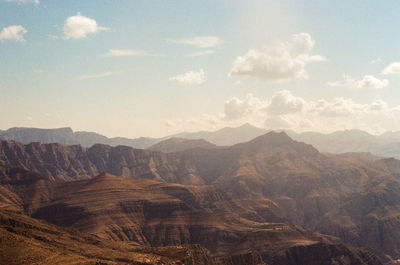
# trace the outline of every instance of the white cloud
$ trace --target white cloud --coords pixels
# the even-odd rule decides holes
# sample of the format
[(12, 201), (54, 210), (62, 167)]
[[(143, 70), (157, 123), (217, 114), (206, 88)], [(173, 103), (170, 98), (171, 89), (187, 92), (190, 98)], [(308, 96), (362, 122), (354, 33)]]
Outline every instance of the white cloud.
[(386, 79), (379, 79), (371, 75), (365, 75), (362, 79), (358, 80), (356, 80), (351, 77), (347, 75), (343, 75), (343, 81), (328, 82), (328, 85), (334, 87), (344, 86), (345, 87), (363, 89), (381, 89), (386, 87), (389, 86), (389, 81)]
[(276, 82), (289, 80), (295, 78), (300, 78), (307, 79), (308, 77), (306, 70), (306, 66), (311, 62), (317, 62), (324, 61), (327, 59), (320, 55), (312, 55), (310, 54), (314, 46), (315, 42), (308, 33), (293, 34), (291, 41), (278, 44), (274, 46), (265, 47), (263, 50), (257, 50), (253, 49), (248, 51), (245, 55), (237, 57), (228, 76), (243, 76), (268, 81)]
[(85, 75), (80, 76), (75, 80), (82, 80), (93, 79), (97, 79), (106, 77), (118, 74), (118, 72), (111, 72), (110, 71), (106, 72), (97, 74)]
[(109, 29), (104, 27), (99, 26), (96, 20), (83, 16), (79, 13), (78, 13), (74, 16), (68, 17), (65, 22), (63, 29), (63, 32), (66, 39), (79, 39), (86, 38), (88, 35), (96, 33), (100, 31), (104, 31)]
[(372, 102), (369, 106), (369, 110), (374, 111), (376, 111), (388, 109), (388, 106), (386, 102), (380, 99), (376, 99), (376, 100)]
[(389, 81), (386, 79), (379, 79), (371, 75), (365, 75), (362, 80), (357, 81), (357, 88), (366, 88), (379, 89), (387, 87), (389, 85)]
[(171, 81), (175, 81), (181, 84), (182, 85), (198, 85), (203, 84), (206, 80), (205, 73), (203, 69), (198, 70), (200, 71), (191, 71), (171, 77), (167, 80)]
[(359, 129), (367, 131), (371, 133), (380, 133), (384, 130), (400, 131), (400, 106), (390, 107), (383, 99), (376, 99), (369, 103), (361, 103), (349, 98), (335, 98), (331, 99), (307, 100), (301, 97), (294, 95), (289, 91), (284, 90), (277, 92), (270, 97), (263, 99), (258, 98), (250, 94), (242, 98), (234, 97), (226, 101), (224, 105), (224, 112), (212, 114), (205, 114), (196, 119), (182, 120), (171, 120), (167, 124), (175, 124), (177, 130), (197, 131), (200, 130), (214, 130), (229, 126), (238, 126), (248, 122), (256, 126), (271, 129), (288, 129), (298, 131), (317, 131), (327, 133), (339, 130), (352, 129)]
[(219, 46), (222, 42), (220, 38), (216, 36), (197, 36), (197, 37), (181, 39), (173, 40), (169, 40), (170, 42), (178, 44), (190, 45), (196, 48), (211, 48)]
[(13, 26), (4, 27), (0, 33), (0, 41), (9, 40), (24, 42), (25, 41), (24, 36), (28, 31), (22, 26), (20, 25), (11, 25)]
[(309, 113), (318, 114), (319, 116), (330, 117), (341, 117), (350, 116), (358, 114), (362, 112), (366, 109), (366, 105), (356, 103), (352, 99), (344, 98), (338, 97), (340, 98), (335, 98), (329, 101), (322, 99), (312, 102), (312, 101), (307, 103), (307, 109)]
[(272, 97), (270, 103), (266, 108), (267, 112), (276, 115), (293, 113), (302, 111), (306, 103), (305, 102), (302, 98), (293, 96), (290, 91), (284, 90), (278, 92), (273, 96)]
[(234, 97), (226, 101), (225, 104), (224, 109), (225, 119), (229, 120), (233, 120), (237, 119), (242, 118), (247, 115), (252, 114), (260, 109), (261, 109), (266, 106), (265, 102), (260, 101), (259, 99), (255, 97), (252, 94), (248, 94), (245, 99), (242, 100), (236, 97)]
[(40, 3), (40, 1), (38, 0), (3, 0), (6, 2), (12, 2), (20, 4), (34, 3), (35, 5), (39, 5)]
[(400, 74), (400, 62), (394, 62), (389, 65), (383, 70), (382, 74), (388, 75), (393, 74)]
[(141, 50), (120, 49), (110, 49), (108, 53), (105, 54), (105, 56), (110, 57), (119, 57), (136, 56), (148, 56), (150, 55), (147, 51)]
[(190, 54), (187, 55), (187, 57), (195, 57), (207, 55), (215, 53), (214, 52), (214, 50), (199, 50), (201, 51), (194, 52)]

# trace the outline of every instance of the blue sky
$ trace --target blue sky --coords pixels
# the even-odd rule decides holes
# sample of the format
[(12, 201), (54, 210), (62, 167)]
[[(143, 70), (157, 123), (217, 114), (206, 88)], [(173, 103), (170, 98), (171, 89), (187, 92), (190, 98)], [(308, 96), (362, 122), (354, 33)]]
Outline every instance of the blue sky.
[(252, 0), (246, 1), (117, 1), (113, 0), (89, 1), (58, 1), (0, 0), (0, 129), (18, 126), (51, 128), (69, 126), (76, 130), (96, 131), (109, 136), (160, 136), (181, 131), (217, 129), (226, 126), (238, 126), (246, 121), (263, 128), (329, 132), (336, 130), (359, 128), (376, 134), (389, 130), (400, 130), (399, 95), (400, 76), (399, 55), (400, 37), (398, 28), (400, 5), (399, 1), (285, 1)]

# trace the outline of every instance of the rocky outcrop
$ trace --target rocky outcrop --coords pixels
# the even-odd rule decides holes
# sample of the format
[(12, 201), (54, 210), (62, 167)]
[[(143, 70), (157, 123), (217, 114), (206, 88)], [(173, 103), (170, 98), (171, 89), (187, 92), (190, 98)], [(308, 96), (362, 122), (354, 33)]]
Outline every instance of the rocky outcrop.
[[(91, 179), (71, 182), (55, 182), (38, 178), (34, 184), (28, 175), (29, 184), (23, 185), (24, 176), (20, 176), (18, 184), (9, 184), (3, 185), (20, 198), (21, 204), (33, 217), (45, 220), (56, 225), (77, 229), (81, 231), (97, 235), (102, 238), (133, 242), (143, 246), (173, 246), (191, 244), (199, 244), (208, 249), (213, 257), (217, 257), (220, 264), (264, 264), (260, 257), (278, 257), (281, 251), (296, 246), (304, 246), (321, 243), (328, 247), (333, 244), (329, 238), (308, 232), (283, 223), (257, 222), (244, 218), (251, 215), (254, 219), (263, 219), (251, 209), (244, 208), (223, 192), (212, 186), (189, 186), (170, 184), (144, 179), (132, 180), (105, 174)], [(203, 249), (199, 247), (185, 264), (205, 264), (212, 261), (203, 253)], [(198, 258), (204, 263), (196, 263)], [(349, 250), (345, 257), (354, 251)], [(43, 181), (50, 184), (43, 185)]]
[[(90, 148), (52, 144), (45, 145), (35, 144), (26, 145), (4, 141), (0, 141), (0, 160), (5, 165), (34, 171), (49, 180), (78, 180), (89, 179), (102, 172), (108, 172), (126, 178), (145, 178), (160, 182), (196, 185), (212, 185), (227, 194), (236, 204), (247, 210), (240, 216), (252, 222), (284, 222), (302, 227), (308, 230), (321, 232), (339, 237), (342, 241), (371, 250), (387, 261), (400, 259), (400, 241), (396, 231), (400, 231), (400, 200), (392, 200), (400, 195), (400, 161), (393, 159), (388, 159), (372, 161), (355, 157), (342, 157), (319, 153), (316, 149), (307, 144), (295, 142), (283, 133), (268, 133), (249, 142), (229, 147), (209, 149), (197, 148), (169, 154), (135, 149), (124, 146), (112, 147), (104, 145), (96, 145)], [(184, 226), (172, 231), (167, 225), (157, 227), (152, 225), (145, 229), (146, 235), (115, 229), (109, 234), (122, 239), (128, 234), (149, 240), (149, 244), (164, 242), (178, 242), (178, 240), (167, 235), (179, 233), (183, 235), (195, 234), (196, 229), (188, 232), (188, 228)], [(154, 212), (158, 212), (153, 204), (137, 206), (128, 201), (122, 206), (130, 209), (137, 207), (146, 207)], [(52, 204), (48, 210), (56, 213), (66, 210), (63, 204)], [(83, 214), (78, 206), (74, 208), (70, 205), (68, 210), (71, 216), (79, 216)], [(14, 194), (10, 193), (3, 200), (18, 203)], [(174, 201), (176, 209), (183, 207), (178, 201)], [(192, 198), (182, 191), (186, 202)], [(37, 198), (46, 198), (46, 193), (40, 193)], [(187, 243), (186, 238), (178, 243)], [(36, 199), (37, 204), (44, 200)], [(212, 239), (207, 244), (213, 245)]]
[(200, 246), (182, 246), (158, 248), (141, 247), (121, 242), (115, 242), (103, 239), (90, 235), (44, 223), (15, 212), (0, 209), (0, 264), (16, 265), (41, 264), (89, 264), (93, 265), (98, 264), (114, 264), (150, 265), (154, 264), (177, 265), (185, 264), (192, 265), (217, 265), (210, 256), (208, 251)]
[(227, 257), (218, 258), (216, 263), (227, 265), (267, 265), (263, 260), (261, 256), (258, 252), (249, 252), (251, 253), (246, 253), (234, 255)]
[(336, 244), (316, 243), (317, 244), (301, 245), (295, 246), (282, 250), (277, 253), (265, 254), (264, 257), (268, 264), (273, 265), (284, 265), (288, 264), (295, 265), (301, 265), (305, 264), (310, 265), (365, 265), (382, 264), (377, 257), (367, 252), (340, 244)]

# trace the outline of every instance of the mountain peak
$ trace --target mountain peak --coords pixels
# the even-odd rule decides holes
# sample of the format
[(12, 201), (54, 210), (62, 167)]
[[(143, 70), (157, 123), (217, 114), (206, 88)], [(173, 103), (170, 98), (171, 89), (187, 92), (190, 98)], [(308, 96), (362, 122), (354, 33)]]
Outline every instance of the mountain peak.
[(311, 155), (319, 154), (318, 150), (312, 146), (308, 144), (302, 142), (298, 142), (294, 140), (290, 137), (283, 131), (278, 132), (274, 131), (269, 131), (271, 132), (266, 133), (248, 142), (235, 145), (237, 147), (243, 148), (246, 150), (253, 152), (257, 152), (261, 150), (270, 150), (274, 149), (283, 150), (290, 151), (288, 150), (294, 151), (298, 153), (304, 154)]
[(258, 142), (273, 143), (277, 144), (290, 143), (294, 143), (296, 142), (285, 133), (287, 132), (281, 131), (279, 132), (275, 131), (271, 131), (254, 139), (249, 142)]
[(254, 126), (247, 122), (242, 125), (237, 128), (258, 128)]
[(177, 137), (173, 137), (166, 140), (160, 142), (154, 145), (149, 148), (148, 149), (152, 151), (158, 151), (167, 153), (183, 151), (188, 149), (199, 148), (213, 148), (217, 146), (203, 139), (188, 139)]

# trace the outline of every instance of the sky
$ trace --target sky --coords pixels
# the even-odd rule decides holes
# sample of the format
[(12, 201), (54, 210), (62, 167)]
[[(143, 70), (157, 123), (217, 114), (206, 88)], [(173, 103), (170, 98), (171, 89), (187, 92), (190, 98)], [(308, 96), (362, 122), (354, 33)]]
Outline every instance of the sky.
[(399, 1), (345, 0), (330, 1), (312, 0), (204, 0), (200, 1), (124, 0), (63, 0), (0, 0), (0, 130), (16, 127), (30, 127), (47, 128), (71, 127), (74, 131), (94, 131), (110, 137), (117, 136), (133, 137), (146, 136), (157, 137), (185, 131), (214, 130), (228, 126), (238, 126), (246, 122), (267, 129), (288, 129), (298, 131), (316, 131), (327, 133), (338, 130), (359, 129), (375, 134), (400, 130), (400, 58)]

